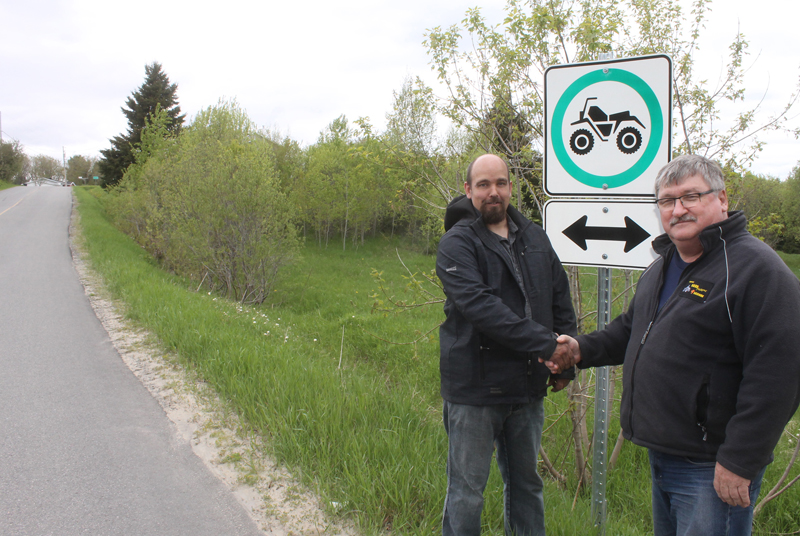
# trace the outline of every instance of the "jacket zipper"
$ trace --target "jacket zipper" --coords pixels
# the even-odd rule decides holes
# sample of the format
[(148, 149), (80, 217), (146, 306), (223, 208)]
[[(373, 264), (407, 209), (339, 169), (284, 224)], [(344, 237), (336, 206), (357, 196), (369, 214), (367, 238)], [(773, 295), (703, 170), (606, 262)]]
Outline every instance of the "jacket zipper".
[(635, 356), (631, 373), (631, 396), (630, 394), (631, 405), (628, 418), (628, 427), (632, 436), (634, 435), (632, 420), (633, 414), (633, 405), (635, 385), (635, 371), (641, 351), (651, 328), (654, 322), (656, 314), (654, 314), (641, 340)]
[[(632, 435), (634, 434), (632, 422), (633, 410), (633, 398), (635, 387), (635, 371), (641, 351), (645, 343), (651, 329), (659, 313), (658, 304), (660, 293), (664, 283), (664, 271), (667, 265), (665, 264), (660, 276), (660, 283), (658, 287), (658, 292), (653, 313), (650, 321), (641, 339), (633, 364), (631, 372), (631, 405), (628, 419), (628, 427)], [(687, 277), (692, 270), (690, 264), (681, 275), (676, 290), (681, 287), (682, 282), (687, 279)], [(674, 299), (675, 293), (674, 290), (663, 307), (667, 307), (670, 301)], [(677, 256), (677, 250), (672, 253)], [(668, 261), (665, 258), (665, 263)]]

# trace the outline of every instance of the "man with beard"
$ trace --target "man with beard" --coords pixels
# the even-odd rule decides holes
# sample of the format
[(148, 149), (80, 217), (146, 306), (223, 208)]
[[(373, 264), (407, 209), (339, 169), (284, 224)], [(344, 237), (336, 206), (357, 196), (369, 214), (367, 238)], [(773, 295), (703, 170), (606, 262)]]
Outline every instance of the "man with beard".
[(580, 368), (623, 364), (623, 393), (620, 407), (622, 432), (629, 441), (648, 449), (651, 469), (654, 536), (743, 536), (751, 534), (753, 509), (767, 464), (784, 428), (800, 403), (800, 283), (776, 253), (746, 230), (747, 223), (742, 211), (729, 212), (723, 172), (715, 162), (698, 155), (684, 155), (667, 164), (656, 177), (656, 200), (665, 232), (652, 243), (659, 256), (641, 277), (631, 306), (604, 330), (572, 339), (564, 335), (559, 340), (570, 345), (572, 352), (556, 355), (547, 365), (555, 372), (578, 362)]
[(509, 204), (512, 188), (507, 165), (499, 156), (484, 154), (469, 165), (464, 186), (466, 195), (452, 200), (445, 214), (445, 233), (439, 244), (436, 268), (447, 298), (444, 308), (446, 319), (440, 329), (440, 366), (444, 424), (448, 436), (447, 487), (443, 517), (443, 535), (479, 535), (484, 491), (495, 446), (498, 466), (504, 481), (505, 534), (521, 536), (544, 536), (543, 483), (536, 468), (544, 418), (543, 398), (549, 385), (558, 392), (575, 376), (571, 370), (553, 376), (538, 359), (554, 359), (554, 352), (569, 352), (567, 345), (556, 345), (557, 334), (576, 334), (576, 321), (570, 297), (567, 276), (544, 231)]

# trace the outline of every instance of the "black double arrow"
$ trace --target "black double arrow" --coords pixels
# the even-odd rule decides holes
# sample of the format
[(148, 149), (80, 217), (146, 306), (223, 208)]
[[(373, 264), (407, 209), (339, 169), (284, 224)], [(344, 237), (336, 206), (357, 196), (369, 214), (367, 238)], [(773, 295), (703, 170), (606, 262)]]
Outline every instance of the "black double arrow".
[(651, 235), (628, 217), (624, 218), (625, 224), (625, 228), (617, 227), (587, 227), (588, 216), (584, 215), (562, 232), (585, 252), (588, 248), (586, 242), (588, 240), (619, 241), (625, 242), (624, 252), (627, 253), (638, 245)]

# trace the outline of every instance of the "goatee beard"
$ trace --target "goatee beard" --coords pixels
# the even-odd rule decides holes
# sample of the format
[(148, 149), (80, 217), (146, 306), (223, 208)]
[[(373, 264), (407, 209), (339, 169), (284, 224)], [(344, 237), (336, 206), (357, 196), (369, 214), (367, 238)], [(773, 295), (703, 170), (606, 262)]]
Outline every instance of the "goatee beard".
[(487, 225), (493, 225), (502, 222), (506, 217), (506, 212), (502, 204), (489, 204), (497, 201), (494, 199), (489, 199), (481, 205), (480, 211), (483, 221)]

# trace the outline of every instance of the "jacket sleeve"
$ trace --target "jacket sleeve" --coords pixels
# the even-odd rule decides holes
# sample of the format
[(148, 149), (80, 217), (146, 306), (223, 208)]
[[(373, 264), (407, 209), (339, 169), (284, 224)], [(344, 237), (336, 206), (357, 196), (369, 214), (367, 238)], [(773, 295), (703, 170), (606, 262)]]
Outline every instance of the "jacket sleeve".
[(552, 268), (553, 292), (552, 300), (553, 306), (553, 322), (554, 330), (558, 335), (566, 334), (574, 337), (577, 333), (577, 327), (576, 316), (573, 308), (568, 277), (564, 268), (555, 252), (551, 248), (552, 254), (551, 264)]
[[(577, 333), (577, 324), (576, 317), (572, 303), (568, 276), (556, 253), (551, 246), (552, 256), (552, 268), (553, 290), (552, 302), (553, 304), (553, 322), (554, 330), (558, 335), (565, 334), (575, 337)], [(574, 367), (551, 376), (558, 379), (574, 379), (576, 375)]]
[(446, 296), (465, 319), (478, 330), (495, 340), (500, 341), (507, 347), (519, 352), (533, 353), (535, 357), (552, 355), (556, 345), (556, 334), (548, 328), (527, 318), (519, 316), (504, 303), (501, 298), (493, 293), (491, 287), (485, 284), (479, 268), (481, 261), (473, 243), (461, 233), (454, 229), (442, 236), (439, 246), (436, 265), (437, 275), (442, 282)]
[(576, 337), (580, 347), (581, 361), (577, 366), (582, 369), (595, 367), (619, 365), (623, 363), (627, 347), (630, 339), (632, 322), (635, 309), (636, 296), (634, 296), (629, 306), (628, 310), (616, 317), (604, 330), (596, 331), (590, 334)]
[[(748, 273), (739, 284), (732, 282), (728, 298), (734, 343), (742, 361), (742, 377), (736, 401), (736, 412), (726, 425), (725, 438), (717, 453), (717, 462), (743, 478), (752, 479), (762, 467), (771, 461), (772, 453), (786, 425), (797, 409), (800, 399), (800, 283), (776, 256), (774, 266)], [(732, 280), (737, 274), (731, 273)]]

